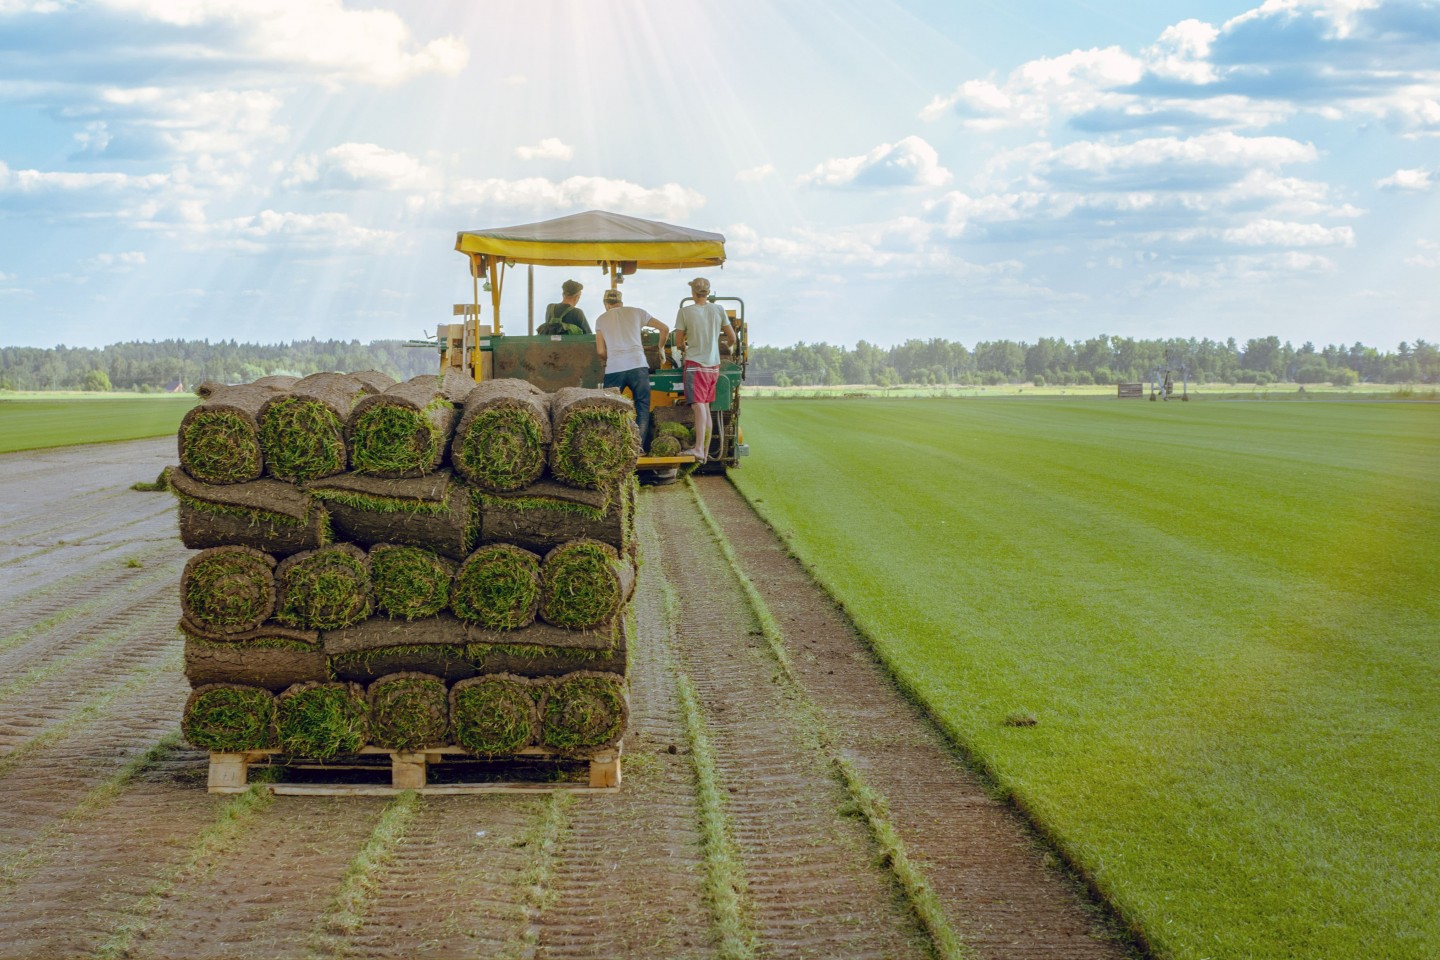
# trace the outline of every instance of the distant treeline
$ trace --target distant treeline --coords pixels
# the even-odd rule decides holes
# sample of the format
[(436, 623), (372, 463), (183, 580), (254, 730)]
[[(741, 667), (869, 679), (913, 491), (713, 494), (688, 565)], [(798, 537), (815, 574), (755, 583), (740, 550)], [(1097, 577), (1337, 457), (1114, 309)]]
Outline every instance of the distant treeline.
[[(1244, 342), (1185, 339), (1153, 340), (1100, 336), (1085, 340), (981, 341), (972, 347), (943, 339), (911, 340), (888, 349), (862, 341), (852, 348), (821, 343), (752, 348), (750, 376), (756, 383), (780, 385), (899, 384), (991, 384), (1021, 382), (1060, 384), (1105, 384), (1146, 380), (1159, 365), (1183, 366), (1192, 382), (1411, 383), (1440, 383), (1440, 348), (1421, 339), (1388, 352), (1360, 344), (1316, 348), (1309, 342), (1298, 348), (1273, 336)], [(118, 343), (99, 348), (52, 348), (0, 347), (0, 389), (27, 390), (69, 389), (153, 391), (193, 387), (203, 380), (244, 383), (265, 375), (378, 369), (398, 379), (438, 371), (436, 352), (391, 340), (369, 342), (312, 339), (275, 344), (174, 340)]]
[(399, 380), (439, 370), (436, 350), (407, 347), (403, 341), (382, 340), (369, 342), (311, 339), (268, 345), (222, 341), (173, 340), (118, 343), (99, 348), (54, 348), (0, 347), (0, 389), (25, 390), (75, 389), (153, 392), (182, 388), (190, 391), (203, 380), (236, 383), (274, 374), (304, 375), (320, 371), (380, 370)]
[(1308, 342), (1298, 348), (1273, 336), (1248, 340), (1242, 345), (1232, 338), (1224, 342), (1190, 339), (1142, 340), (1104, 335), (1081, 341), (1041, 338), (1034, 342), (1002, 340), (977, 342), (973, 348), (943, 339), (911, 340), (888, 349), (861, 341), (853, 349), (821, 343), (752, 348), (750, 373), (758, 383), (781, 386), (860, 384), (991, 384), (1025, 382), (1053, 384), (1103, 384), (1144, 381), (1163, 363), (1178, 371), (1182, 364), (1191, 382), (1266, 383), (1281, 380), (1302, 383), (1440, 383), (1440, 348), (1423, 340), (1401, 344), (1391, 353), (1362, 345), (1316, 347)]

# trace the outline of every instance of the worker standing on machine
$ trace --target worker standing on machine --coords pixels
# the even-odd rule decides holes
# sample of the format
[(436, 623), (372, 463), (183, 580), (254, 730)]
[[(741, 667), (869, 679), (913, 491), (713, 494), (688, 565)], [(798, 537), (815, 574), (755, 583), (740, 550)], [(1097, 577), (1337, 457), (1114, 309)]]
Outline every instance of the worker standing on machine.
[[(547, 305), (544, 322), (537, 332), (542, 335), (565, 334), (569, 333), (588, 334), (592, 332), (584, 312), (577, 305), (584, 286), (571, 278), (562, 284), (562, 298), (560, 302)], [(578, 329), (572, 330), (565, 329), (572, 326)]]
[(602, 297), (607, 310), (595, 320), (596, 351), (604, 364), (603, 386), (607, 388), (630, 389), (642, 444), (648, 449), (648, 435), (650, 415), (650, 392), (649, 369), (642, 343), (642, 328), (648, 326), (657, 330), (662, 344), (670, 331), (663, 323), (641, 308), (624, 306), (621, 291), (609, 288)]
[(684, 357), (683, 377), (686, 396), (693, 410), (695, 446), (684, 453), (691, 454), (702, 464), (708, 459), (711, 429), (710, 406), (715, 397), (720, 365), (720, 338), (723, 330), (727, 349), (736, 341), (736, 334), (723, 307), (709, 301), (710, 285), (708, 279), (701, 277), (690, 281), (691, 296), (695, 302), (680, 307), (675, 324), (675, 344)]

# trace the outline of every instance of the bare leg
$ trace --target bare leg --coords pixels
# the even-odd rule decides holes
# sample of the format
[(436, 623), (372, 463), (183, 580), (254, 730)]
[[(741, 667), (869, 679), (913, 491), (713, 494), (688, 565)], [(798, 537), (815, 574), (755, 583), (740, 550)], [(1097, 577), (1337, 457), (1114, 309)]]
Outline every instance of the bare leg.
[(693, 449), (697, 452), (697, 457), (701, 459), (708, 457), (710, 425), (710, 403), (691, 403), (694, 422), (695, 443)]

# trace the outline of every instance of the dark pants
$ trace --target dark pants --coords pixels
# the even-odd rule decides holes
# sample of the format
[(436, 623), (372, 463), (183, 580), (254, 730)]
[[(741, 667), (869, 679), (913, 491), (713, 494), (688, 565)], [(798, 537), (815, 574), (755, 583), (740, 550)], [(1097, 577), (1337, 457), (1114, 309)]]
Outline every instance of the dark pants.
[(638, 367), (633, 369), (604, 374), (603, 384), (604, 388), (629, 388), (634, 402), (636, 418), (642, 443), (648, 451), (648, 434), (650, 415), (650, 387), (648, 367)]

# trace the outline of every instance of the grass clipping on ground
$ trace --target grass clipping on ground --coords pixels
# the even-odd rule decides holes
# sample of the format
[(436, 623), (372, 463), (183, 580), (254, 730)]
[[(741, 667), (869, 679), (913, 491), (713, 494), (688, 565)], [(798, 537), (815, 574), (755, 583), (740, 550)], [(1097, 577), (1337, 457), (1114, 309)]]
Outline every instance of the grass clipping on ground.
[(184, 618), (204, 634), (221, 636), (248, 632), (259, 627), (275, 609), (277, 598), (274, 557), (244, 546), (222, 546), (201, 551), (189, 559), (181, 575), (181, 598)]
[(566, 752), (613, 746), (622, 738), (628, 722), (628, 703), (625, 680), (619, 675), (587, 671), (578, 671), (545, 683), (541, 711), (541, 728), (540, 741), (543, 745)]
[(300, 628), (326, 630), (350, 626), (367, 618), (371, 612), (374, 598), (366, 552), (352, 544), (335, 544), (312, 551), (298, 553), (281, 562), (276, 571), (278, 594), (275, 617), (283, 624)]
[(361, 381), (343, 374), (319, 373), (301, 379), (286, 393), (268, 400), (260, 411), (259, 434), (268, 473), (277, 479), (298, 483), (336, 474), (346, 470), (348, 456), (345, 440), (345, 427), (353, 406), (367, 391)]
[(183, 712), (182, 731), (187, 742), (200, 749), (225, 752), (233, 752), (271, 748), (277, 745), (275, 726), (275, 698), (269, 691), (256, 687), (222, 683), (201, 686), (191, 692)]
[[(362, 399), (355, 406), (349, 419), (348, 432), (351, 467), (358, 473), (387, 478), (420, 477), (439, 468), (452, 437), (457, 417), (455, 404), (437, 375), (423, 375), (389, 387), (384, 393)], [(459, 383), (458, 378), (450, 378), (448, 382)]]
[(446, 745), (449, 741), (449, 700), (445, 682), (437, 677), (419, 672), (402, 672), (385, 676), (370, 684), (367, 693), (370, 716), (370, 741), (376, 746), (396, 750), (413, 750)]
[(424, 548), (381, 543), (369, 551), (370, 571), (376, 608), (388, 617), (412, 620), (435, 616), (449, 605), (451, 586), (456, 567), (454, 563)]
[(540, 558), (535, 554), (510, 544), (491, 544), (480, 547), (461, 565), (454, 578), (451, 593), (451, 609), (459, 618), (493, 630), (514, 630), (534, 622), (540, 599)]
[(323, 760), (341, 754), (354, 753), (366, 744), (368, 737), (369, 711), (364, 688), (355, 683), (331, 682), (307, 682), (292, 685), (276, 698), (276, 725), (279, 749), (290, 755)]
[(456, 472), (481, 489), (498, 492), (518, 490), (537, 480), (544, 470), (551, 439), (550, 397), (529, 382), (516, 379), (498, 379), (479, 382), (466, 397), (451, 449), (451, 463)]
[(573, 629), (589, 629), (611, 621), (620, 613), (633, 588), (636, 573), (628, 560), (622, 560), (614, 547), (594, 540), (580, 539), (556, 547), (547, 554), (541, 565), (541, 600), (538, 616), (552, 625)]
[(575, 487), (597, 489), (616, 482), (634, 471), (641, 447), (633, 403), (616, 392), (596, 389), (566, 387), (556, 392), (551, 399), (553, 441), (549, 460), (552, 476), (564, 483)]
[(491, 674), (459, 681), (450, 691), (450, 714), (456, 744), (474, 754), (489, 756), (511, 753), (536, 742), (539, 717), (536, 700), (538, 681), (509, 674)]

